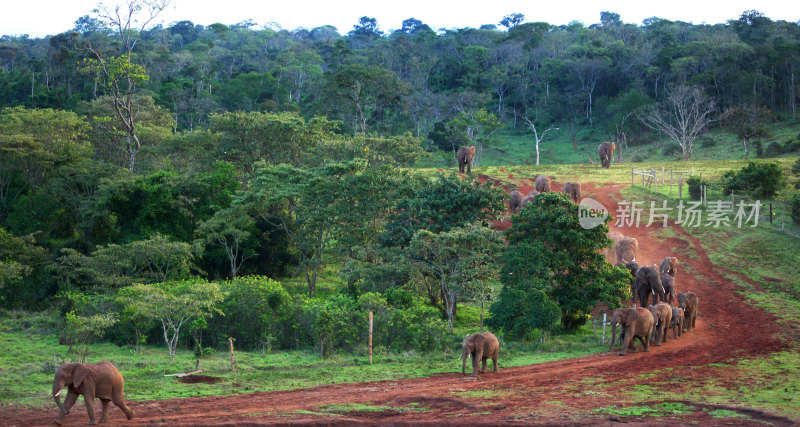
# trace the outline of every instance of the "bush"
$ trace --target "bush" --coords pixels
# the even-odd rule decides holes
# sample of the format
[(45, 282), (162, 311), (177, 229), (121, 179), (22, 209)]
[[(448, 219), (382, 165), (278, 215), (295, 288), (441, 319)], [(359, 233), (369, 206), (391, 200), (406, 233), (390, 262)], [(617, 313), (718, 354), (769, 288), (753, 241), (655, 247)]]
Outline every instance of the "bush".
[(785, 152), (783, 153), (791, 153), (795, 152), (800, 151), (800, 140), (789, 140), (785, 142), (783, 151)]
[(704, 135), (698, 139), (701, 147), (708, 148), (716, 145), (716, 141), (713, 137), (706, 135)]
[(791, 218), (795, 224), (800, 225), (800, 193), (796, 193), (790, 197), (787, 201), (787, 205), (789, 209)]
[(781, 189), (785, 186), (786, 182), (779, 164), (767, 162), (750, 162), (746, 167), (736, 172), (732, 171), (725, 172), (722, 177), (722, 182), (727, 194), (732, 191), (749, 193), (755, 197), (772, 197)]
[(682, 148), (677, 142), (671, 141), (666, 143), (665, 143), (662, 149), (662, 154), (666, 156), (677, 156), (682, 154)]
[(702, 186), (709, 184), (697, 176), (691, 176), (687, 181), (689, 192), (690, 198), (693, 200), (700, 200), (702, 196)]
[(797, 175), (800, 174), (800, 158), (798, 158), (792, 166), (792, 173)]
[(777, 142), (774, 142), (768, 145), (764, 153), (764, 157), (776, 157), (784, 153), (784, 146)]

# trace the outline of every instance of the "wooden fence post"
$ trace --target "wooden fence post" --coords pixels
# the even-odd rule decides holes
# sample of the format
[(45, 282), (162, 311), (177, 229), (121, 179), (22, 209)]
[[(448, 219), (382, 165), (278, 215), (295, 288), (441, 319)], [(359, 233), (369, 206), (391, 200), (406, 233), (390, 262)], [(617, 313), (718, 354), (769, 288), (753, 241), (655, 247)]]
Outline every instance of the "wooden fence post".
[(232, 372), (236, 372), (235, 362), (234, 353), (234, 348), (233, 343), (234, 339), (231, 337), (229, 337), (230, 358), (231, 362), (231, 368)]
[(369, 313), (369, 361), (371, 365), (372, 363), (373, 349), (373, 313), (371, 310)]
[(604, 345), (605, 344), (606, 328), (606, 321), (607, 315), (604, 311), (603, 318), (602, 339), (601, 343)]
[(681, 199), (682, 199), (682, 176), (683, 172), (679, 172), (679, 179), (678, 198)]

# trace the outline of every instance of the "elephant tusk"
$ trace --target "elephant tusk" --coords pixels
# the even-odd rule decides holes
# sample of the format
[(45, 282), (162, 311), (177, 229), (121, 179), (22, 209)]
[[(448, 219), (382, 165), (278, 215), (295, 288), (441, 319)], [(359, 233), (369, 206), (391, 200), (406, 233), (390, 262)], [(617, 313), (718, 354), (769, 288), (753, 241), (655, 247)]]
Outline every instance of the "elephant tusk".
[(59, 392), (53, 394), (54, 397), (59, 397), (61, 394), (62, 390), (57, 391)]

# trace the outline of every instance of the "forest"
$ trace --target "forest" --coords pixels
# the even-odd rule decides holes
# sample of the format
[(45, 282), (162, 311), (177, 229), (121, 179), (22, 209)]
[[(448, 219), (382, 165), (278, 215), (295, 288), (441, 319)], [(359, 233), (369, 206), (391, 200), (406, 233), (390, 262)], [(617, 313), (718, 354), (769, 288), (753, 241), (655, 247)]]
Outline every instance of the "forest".
[[(576, 163), (598, 162), (595, 146), (605, 140), (617, 141), (617, 162), (638, 160), (627, 151), (647, 146), (681, 160), (692, 160), (692, 145), (711, 129), (736, 136), (738, 158), (795, 155), (800, 149), (798, 137), (763, 145), (771, 128), (796, 126), (800, 84), (800, 24), (770, 20), (754, 9), (718, 26), (650, 18), (639, 25), (623, 23), (617, 13), (602, 12), (599, 24), (555, 26), (512, 13), (495, 25), (436, 30), (411, 17), (397, 30), (384, 34), (374, 18), (364, 17), (344, 36), (331, 26), (291, 30), (259, 28), (250, 21), (203, 26), (187, 21), (137, 28), (102, 10), (76, 20), (74, 29), (48, 37), (4, 36), (0, 39), (0, 306), (10, 310), (56, 310), (64, 322), (58, 334), (72, 349), (103, 339), (121, 345), (166, 344), (172, 358), (177, 348), (224, 347), (231, 336), (245, 349), (312, 348), (321, 354), (363, 348), (365, 313), (372, 312), (393, 329), (376, 344), (389, 351), (429, 351), (452, 345), (453, 323), (465, 303), (486, 308), (487, 323), (507, 332), (509, 339), (537, 339), (552, 331), (571, 332), (584, 325), (598, 300), (613, 308), (629, 296), (626, 272), (605, 262), (600, 252), (610, 244), (607, 225), (590, 231), (561, 234), (532, 226), (541, 221), (565, 221), (577, 207), (559, 194), (542, 196), (540, 211), (523, 210), (507, 238), (490, 226), (506, 212), (507, 191), (493, 182), (455, 174), (455, 151), (462, 145), (477, 145), (476, 165), (516, 163), (502, 157), (504, 136), (536, 134), (537, 144), (548, 128), (561, 128), (559, 144), (589, 152)], [(671, 139), (642, 117), (642, 111), (655, 111), (688, 88), (708, 111), (694, 136)], [(559, 239), (561, 248), (534, 247), (523, 237)], [(580, 280), (555, 277), (563, 270), (574, 271)]]

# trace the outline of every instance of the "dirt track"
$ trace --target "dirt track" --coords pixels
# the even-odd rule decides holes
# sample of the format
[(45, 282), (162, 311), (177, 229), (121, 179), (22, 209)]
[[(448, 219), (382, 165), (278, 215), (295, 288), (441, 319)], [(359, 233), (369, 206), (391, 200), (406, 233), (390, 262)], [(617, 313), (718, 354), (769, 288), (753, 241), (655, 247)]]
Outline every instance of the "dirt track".
[[(707, 364), (773, 352), (784, 348), (776, 336), (775, 318), (743, 302), (734, 284), (719, 274), (724, 272), (743, 281), (748, 279), (711, 264), (701, 242), (688, 235), (679, 227), (672, 225), (681, 237), (659, 242), (648, 234), (657, 228), (626, 228), (619, 231), (639, 239), (641, 250), (637, 260), (641, 264), (657, 262), (665, 256), (675, 254), (680, 260), (677, 276), (677, 292), (691, 290), (698, 295), (700, 302), (696, 329), (647, 352), (629, 353), (625, 358), (611, 352), (575, 359), (516, 368), (502, 368), (502, 348), (499, 374), (488, 373), (475, 380), (451, 373), (416, 379), (335, 385), (279, 392), (264, 392), (242, 395), (129, 403), (137, 417), (127, 422), (121, 411), (111, 404), (109, 425), (166, 425), (170, 426), (308, 424), (345, 425), (360, 424), (421, 424), (474, 425), (479, 424), (616, 425), (619, 421), (642, 425), (641, 418), (618, 419), (591, 410), (617, 404), (628, 388), (649, 382), (645, 372), (662, 379), (674, 378), (674, 388), (691, 387), (691, 379), (708, 374)], [(52, 410), (8, 409), (0, 419), (1, 425), (38, 426), (49, 425), (58, 412), (54, 404)], [(423, 411), (346, 412), (338, 414), (320, 414), (319, 405), (367, 402), (375, 405), (427, 409)], [(584, 183), (584, 196), (594, 197), (614, 212), (622, 185), (589, 188)], [(660, 421), (685, 424), (697, 422), (707, 425), (731, 424), (732, 419), (718, 420), (699, 410), (694, 413)], [(791, 420), (747, 408), (730, 408), (755, 420), (776, 425), (795, 425)], [(65, 426), (85, 425), (88, 420), (84, 406), (79, 403), (65, 419)], [(489, 398), (463, 397), (462, 391), (493, 389)], [(739, 384), (742, 378), (721, 378), (717, 369), (714, 373), (717, 384)], [(682, 267), (688, 263), (704, 280), (690, 276)], [(607, 385), (588, 392), (584, 384)], [(708, 409), (714, 407), (695, 402), (686, 402)], [(644, 418), (649, 423), (658, 423), (654, 418)], [(686, 251), (691, 251), (694, 259), (687, 258)], [(527, 193), (529, 189), (523, 186), (519, 191)], [(99, 402), (95, 411), (99, 415)]]

